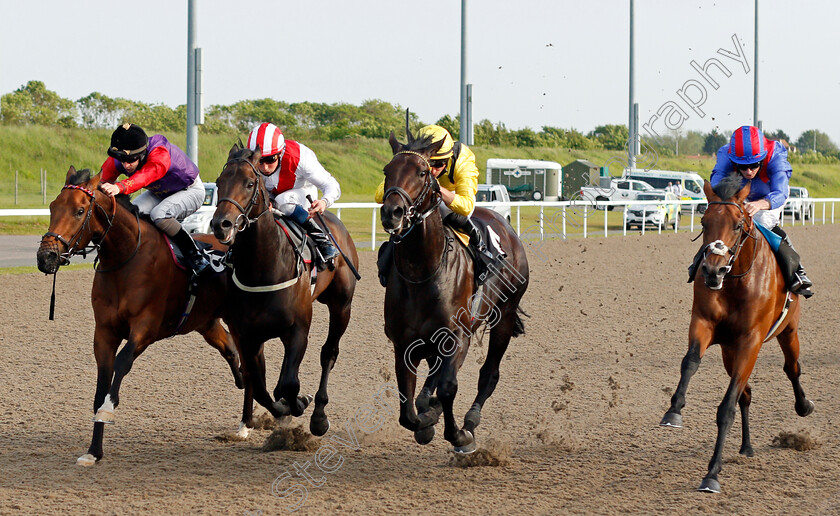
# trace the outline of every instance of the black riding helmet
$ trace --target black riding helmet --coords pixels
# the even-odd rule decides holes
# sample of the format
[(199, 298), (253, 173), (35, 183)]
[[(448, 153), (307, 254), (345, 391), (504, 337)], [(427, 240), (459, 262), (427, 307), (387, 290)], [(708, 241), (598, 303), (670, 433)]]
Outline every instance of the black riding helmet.
[(107, 152), (108, 155), (119, 161), (131, 161), (144, 158), (148, 144), (148, 138), (145, 132), (140, 126), (133, 124), (125, 123), (117, 128), (113, 133), (111, 137), (111, 142)]

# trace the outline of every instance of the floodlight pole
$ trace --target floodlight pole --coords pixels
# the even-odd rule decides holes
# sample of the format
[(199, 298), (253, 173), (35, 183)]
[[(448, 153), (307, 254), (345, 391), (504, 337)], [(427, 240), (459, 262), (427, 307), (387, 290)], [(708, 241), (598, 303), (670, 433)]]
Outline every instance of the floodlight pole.
[(759, 78), (759, 30), (758, 14), (759, 10), (759, 0), (755, 0), (755, 4), (754, 39), (755, 37), (754, 46), (754, 109), (753, 116), (754, 126), (761, 128), (760, 125), (758, 114), (759, 90), (758, 92)]
[(459, 139), (466, 144), (472, 144), (470, 136), (468, 109), (467, 78), (467, 31), (466, 20), (467, 0), (461, 0), (461, 63), (460, 86), (460, 119), (459, 130), (460, 134)]
[(189, 157), (194, 163), (198, 164), (198, 128), (197, 123), (198, 104), (196, 68), (196, 43), (197, 33), (196, 0), (188, 0), (188, 48), (187, 79), (187, 103), (186, 152)]
[(628, 148), (628, 166), (630, 170), (635, 169), (636, 165), (636, 141), (637, 137), (636, 132), (637, 128), (635, 123), (636, 119), (634, 91), (634, 0), (630, 0), (629, 31), (629, 114), (628, 127), (629, 131)]

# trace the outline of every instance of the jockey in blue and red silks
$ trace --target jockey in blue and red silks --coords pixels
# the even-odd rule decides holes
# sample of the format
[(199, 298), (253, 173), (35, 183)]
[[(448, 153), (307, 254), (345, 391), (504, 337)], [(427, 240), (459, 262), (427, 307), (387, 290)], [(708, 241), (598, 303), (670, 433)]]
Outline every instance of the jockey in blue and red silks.
[[(742, 187), (750, 181), (750, 192), (744, 205), (745, 211), (752, 217), (753, 221), (771, 230), (782, 238), (777, 254), (788, 288), (792, 293), (800, 294), (807, 298), (814, 294), (810, 289), (812, 284), (800, 262), (800, 258), (784, 231), (778, 226), (783, 208), (789, 195), (789, 180), (792, 174), (792, 168), (787, 158), (787, 151), (780, 142), (766, 139), (761, 130), (752, 126), (742, 126), (733, 133), (729, 143), (721, 147), (717, 154), (717, 160), (709, 181), (713, 188), (733, 172), (739, 172), (743, 178)], [(692, 279), (700, 260), (696, 258), (689, 270)]]
[[(100, 190), (111, 196), (119, 194), (131, 194), (143, 188), (147, 189), (132, 201), (141, 213), (149, 215), (155, 225), (172, 239), (184, 253), (195, 274), (200, 274), (210, 266), (209, 261), (199, 250), (191, 236), (182, 228), (180, 221), (198, 210), (204, 202), (205, 192), (197, 165), (179, 148), (170, 142), (162, 135), (157, 134), (149, 138), (140, 126), (126, 123), (117, 128), (112, 135), (111, 142), (107, 152), (109, 156), (103, 164)], [(116, 181), (124, 173), (128, 178)]]

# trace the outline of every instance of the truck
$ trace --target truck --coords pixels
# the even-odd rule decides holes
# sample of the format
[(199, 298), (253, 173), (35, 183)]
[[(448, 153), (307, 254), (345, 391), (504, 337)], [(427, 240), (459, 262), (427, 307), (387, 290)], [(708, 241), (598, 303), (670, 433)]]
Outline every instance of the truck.
[[(585, 200), (594, 203), (598, 201), (621, 201), (636, 200), (639, 194), (648, 193), (660, 190), (655, 190), (651, 185), (644, 181), (638, 180), (609, 178), (609, 182), (603, 181), (601, 186), (583, 186), (578, 194), (579, 199)], [(612, 210), (615, 206), (608, 206), (607, 209)]]

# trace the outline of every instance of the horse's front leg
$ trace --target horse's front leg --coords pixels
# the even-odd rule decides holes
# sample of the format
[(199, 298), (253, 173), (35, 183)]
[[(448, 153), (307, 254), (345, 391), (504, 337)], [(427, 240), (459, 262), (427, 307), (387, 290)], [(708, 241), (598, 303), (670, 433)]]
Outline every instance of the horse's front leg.
[(434, 426), (439, 419), (440, 413), (439, 403), (434, 404), (430, 409), (425, 411), (418, 416), (413, 403), (417, 377), (417, 369), (421, 360), (404, 352), (407, 348), (395, 345), (395, 370), (400, 398), (400, 411), (399, 422), (401, 426), (415, 433), (415, 440), (422, 445), (428, 444), (433, 438), (435, 433)]
[(312, 401), (312, 396), (299, 396), (300, 389), (299, 368), (307, 347), (308, 341), (309, 324), (298, 322), (281, 339), (284, 345), (284, 355), (281, 372), (275, 392), (276, 406), (285, 415), (290, 414), (295, 417), (301, 416), (306, 408)]
[(350, 318), (351, 306), (349, 298), (345, 304), (334, 303), (329, 305), (330, 318), (328, 335), (320, 354), (321, 376), (318, 390), (315, 396), (315, 406), (310, 422), (310, 432), (316, 436), (321, 436), (327, 433), (330, 427), (330, 423), (325, 411), (329, 399), (327, 387), (330, 373), (336, 362), (339, 352), (340, 339), (346, 330)]
[(476, 448), (475, 440), (472, 432), (459, 428), (454, 415), (453, 407), (458, 388), (457, 373), (458, 367), (457, 358), (459, 353), (443, 357), (437, 391), (443, 411), (445, 428), (444, 429), (444, 438), (452, 444), (456, 453), (472, 453)]
[[(761, 344), (761, 339), (756, 342), (745, 343), (737, 349), (724, 348), (722, 353), (724, 364), (731, 377), (730, 383), (723, 400), (718, 408), (716, 420), (718, 428), (718, 432), (714, 452), (709, 464), (709, 468), (698, 489), (700, 491), (717, 493), (721, 491), (718, 476), (722, 467), (722, 457), (725, 440), (733, 424), (735, 416), (735, 407), (745, 391), (748, 380), (754, 366)], [(746, 443), (749, 444), (749, 436)]]
[(713, 333), (712, 325), (708, 320), (693, 317), (689, 329), (689, 346), (688, 351), (682, 361), (680, 379), (676, 390), (672, 396), (670, 407), (660, 422), (660, 426), (678, 428), (682, 428), (682, 418), (681, 411), (685, 404), (685, 396), (690, 380), (698, 368), (701, 360), (707, 349), (711, 344)]
[[(94, 352), (97, 365), (97, 380), (93, 407), (94, 413), (102, 405), (111, 386), (114, 369), (114, 361), (121, 339), (110, 330), (102, 325), (97, 325), (94, 338)], [(77, 458), (77, 465), (91, 466), (104, 456), (103, 450), (104, 422), (94, 422), (93, 436), (87, 453)]]
[[(123, 379), (130, 371), (136, 358), (152, 343), (152, 337), (143, 333), (131, 333), (122, 350), (117, 354), (113, 367), (114, 371), (113, 380), (106, 395), (96, 411), (93, 421), (97, 422), (113, 424), (115, 420), (115, 408), (120, 404), (119, 391)], [(150, 327), (157, 329), (154, 325), (138, 322), (136, 326), (145, 328)]]

